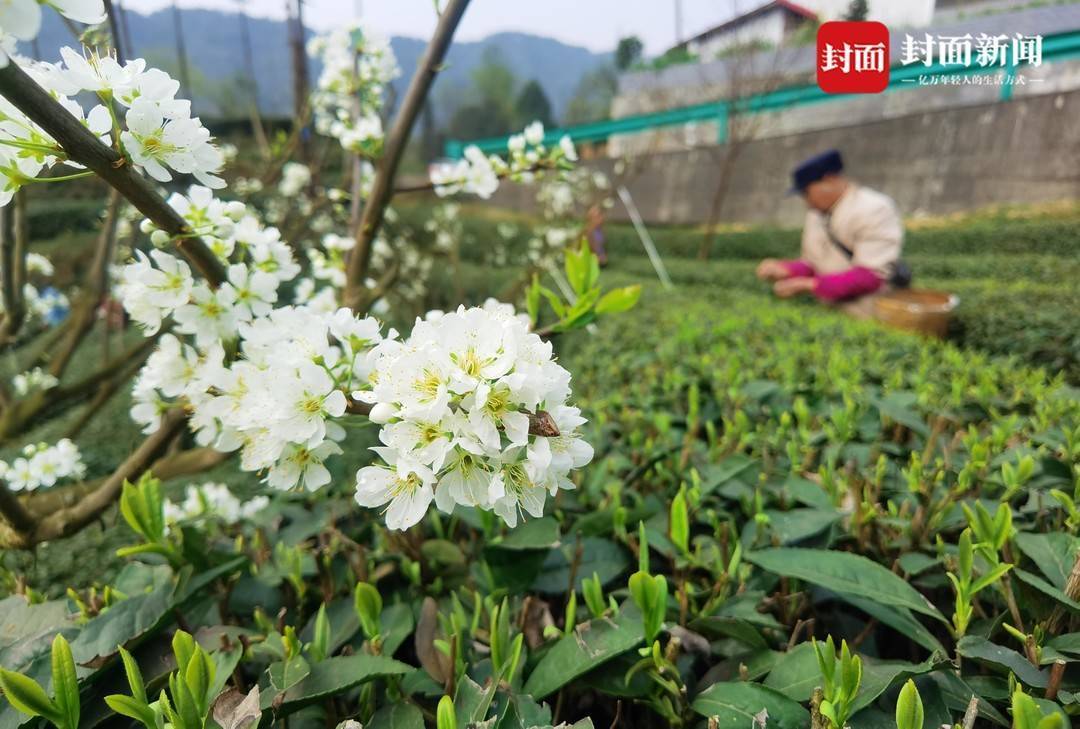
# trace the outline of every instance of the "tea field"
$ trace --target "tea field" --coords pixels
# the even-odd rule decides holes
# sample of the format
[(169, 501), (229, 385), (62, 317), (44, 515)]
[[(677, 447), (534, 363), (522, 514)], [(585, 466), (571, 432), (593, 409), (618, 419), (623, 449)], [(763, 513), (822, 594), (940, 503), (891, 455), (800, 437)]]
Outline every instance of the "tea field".
[[(161, 507), (152, 479), (125, 493), (124, 511), (64, 542), (2, 557), (10, 589), (29, 590), (41, 604), (3, 602), (0, 663), (56, 691), (45, 633), (66, 636), (82, 686), (83, 726), (111, 725), (167, 683), (168, 672), (206, 655), (205, 683), (257, 687), (261, 709), (294, 729), (356, 719), (368, 728), (447, 726), (540, 727), (591, 719), (593, 727), (883, 727), (1073, 727), (1080, 717), (1080, 390), (1080, 291), (1075, 220), (1065, 217), (913, 231), (909, 257), (921, 284), (957, 292), (962, 300), (951, 342), (930, 341), (844, 318), (810, 303), (776, 303), (752, 276), (757, 258), (793, 251), (792, 232), (725, 234), (705, 263), (696, 259), (700, 233), (659, 230), (655, 235), (675, 287), (661, 288), (630, 229), (610, 226), (611, 264), (600, 276), (605, 286), (645, 284), (635, 312), (553, 340), (587, 422), (584, 435), (596, 452), (574, 490), (561, 490), (545, 516), (508, 531), (488, 512), (457, 508), (449, 518), (434, 511), (409, 532), (389, 532), (378, 516), (355, 508), (349, 474), (366, 461), (375, 430), (357, 433), (328, 490), (278, 498), (238, 531), (213, 522), (166, 532), (138, 515)], [(512, 288), (518, 269), (485, 263), (492, 221), (469, 222), (473, 242), (429, 294), (431, 307), (449, 301), (458, 286), (478, 301)], [(79, 438), (93, 471), (107, 472), (137, 438), (123, 391)], [(223, 468), (199, 476), (249, 496), (259, 490), (251, 478)], [(49, 422), (39, 438), (56, 439), (78, 414)], [(137, 652), (144, 676), (133, 677), (117, 644)], [(5, 705), (0, 727), (17, 727), (27, 718)], [(186, 484), (180, 478), (161, 487), (175, 499)], [(96, 362), (99, 340), (81, 354)]]

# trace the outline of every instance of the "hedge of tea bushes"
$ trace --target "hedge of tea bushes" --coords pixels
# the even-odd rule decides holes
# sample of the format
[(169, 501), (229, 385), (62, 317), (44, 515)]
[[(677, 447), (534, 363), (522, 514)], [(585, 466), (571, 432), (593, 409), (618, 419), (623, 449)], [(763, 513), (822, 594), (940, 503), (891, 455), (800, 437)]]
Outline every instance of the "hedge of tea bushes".
[[(205, 724), (215, 692), (236, 690), (218, 712), (226, 724), (245, 693), (260, 724), (326, 728), (352, 717), (367, 727), (441, 727), (487, 721), (502, 727), (549, 727), (565, 721), (596, 727), (744, 726), (766, 709), (769, 727), (931, 727), (960, 721), (974, 695), (981, 725), (1027, 728), (1013, 716), (1031, 716), (1064, 729), (1080, 716), (1080, 604), (1070, 584), (1080, 520), (1075, 504), (1080, 453), (1080, 405), (1073, 391), (1038, 369), (741, 291), (664, 291), (650, 284), (636, 313), (556, 340), (560, 360), (571, 370), (596, 456), (571, 490), (560, 492), (546, 515), (511, 531), (481, 512), (432, 513), (408, 533), (389, 532), (378, 515), (355, 508), (350, 481), (335, 471), (335, 485), (317, 494), (280, 494), (250, 520), (232, 524), (213, 515), (160, 532), (137, 514), (157, 514), (163, 493), (150, 479), (127, 488), (125, 513), (109, 531), (121, 540), (122, 567), (112, 578), (87, 569), (70, 597), (45, 599), (32, 583), (1, 602), (0, 666), (38, 680), (48, 696), (59, 695), (48, 647), (58, 633), (69, 646), (83, 715), (94, 725), (136, 726), (120, 714), (139, 701), (132, 664), (152, 696), (196, 695), (183, 726)], [(18, 727), (28, 718), (4, 705), (0, 725)], [(918, 701), (925, 723), (897, 723)], [(211, 665), (205, 681), (185, 667), (197, 659)]]

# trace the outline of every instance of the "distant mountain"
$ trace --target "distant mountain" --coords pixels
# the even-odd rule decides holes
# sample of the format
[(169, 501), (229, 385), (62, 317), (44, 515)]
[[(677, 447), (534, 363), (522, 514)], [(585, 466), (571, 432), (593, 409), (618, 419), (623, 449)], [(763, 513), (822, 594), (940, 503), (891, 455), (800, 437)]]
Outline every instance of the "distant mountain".
[[(610, 54), (598, 54), (545, 37), (510, 32), (496, 34), (476, 42), (454, 43), (448, 56), (446, 68), (432, 92), (441, 105), (435, 109), (437, 118), (444, 119), (455, 110), (450, 106), (462, 95), (448, 92), (443, 87), (466, 89), (472, 72), (488, 48), (497, 48), (502, 58), (521, 83), (535, 77), (543, 86), (557, 118), (563, 114), (581, 77), (610, 58)], [(192, 71), (193, 98), (197, 112), (207, 117), (238, 114), (238, 80), (244, 69), (240, 39), (240, 20), (237, 14), (203, 9), (183, 9), (180, 13), (186, 52)], [(292, 107), (291, 68), (285, 22), (251, 17), (247, 19), (255, 61), (260, 107), (265, 116), (288, 116)], [(177, 75), (177, 53), (171, 8), (148, 15), (127, 11), (127, 21), (135, 54)], [(46, 13), (44, 26), (36, 42), (44, 61), (56, 59), (59, 46), (73, 44), (72, 36), (55, 13)], [(393, 37), (391, 43), (403, 73), (395, 83), (399, 99), (427, 42), (417, 38)], [(313, 62), (310, 72), (314, 81), (319, 69)], [(24, 45), (20, 50), (31, 56), (31, 49)]]

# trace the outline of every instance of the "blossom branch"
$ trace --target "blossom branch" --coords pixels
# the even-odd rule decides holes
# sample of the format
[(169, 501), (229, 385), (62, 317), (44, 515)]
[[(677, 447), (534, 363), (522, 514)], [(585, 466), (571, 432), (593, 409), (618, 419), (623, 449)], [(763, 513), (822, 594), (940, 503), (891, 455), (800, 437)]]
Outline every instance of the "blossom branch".
[(95, 173), (121, 194), (157, 226), (174, 237), (176, 247), (209, 282), (216, 286), (225, 280), (224, 268), (212, 251), (197, 237), (192, 235), (187, 223), (156, 191), (151, 183), (141, 175), (115, 150), (105, 145), (86, 127), (22, 70), (15, 62), (0, 70), (0, 94), (56, 140), (70, 159), (83, 165)]
[(371, 192), (366, 202), (356, 233), (356, 245), (349, 260), (344, 298), (346, 305), (357, 311), (364, 303), (364, 282), (369, 267), (373, 243), (382, 223), (385, 211), (393, 195), (393, 182), (413, 126), (422, 108), (435, 77), (440, 70), (456, 29), (468, 5), (469, 0), (450, 0), (441, 14), (433, 36), (419, 62), (385, 144), (383, 154), (378, 164)]
[[(103, 479), (72, 506), (62, 508), (36, 519), (14, 496), (5, 486), (0, 489), (0, 511), (8, 525), (0, 525), (0, 547), (26, 549), (39, 543), (67, 536), (76, 532), (97, 518), (112, 505), (120, 493), (124, 482), (136, 479), (152, 466), (174, 437), (182, 431), (186, 418), (182, 410), (177, 408), (169, 411), (164, 415), (159, 429), (147, 437), (131, 455), (109, 476)], [(19, 506), (12, 508), (13, 502)]]
[[(552, 160), (545, 159), (539, 161), (525, 169), (517, 170), (509, 170), (502, 172), (496, 174), (496, 179), (500, 181), (506, 180), (516, 176), (559, 169), (558, 164)], [(434, 191), (439, 185), (431, 181), (425, 183), (399, 187), (394, 189), (393, 194), (410, 194)]]

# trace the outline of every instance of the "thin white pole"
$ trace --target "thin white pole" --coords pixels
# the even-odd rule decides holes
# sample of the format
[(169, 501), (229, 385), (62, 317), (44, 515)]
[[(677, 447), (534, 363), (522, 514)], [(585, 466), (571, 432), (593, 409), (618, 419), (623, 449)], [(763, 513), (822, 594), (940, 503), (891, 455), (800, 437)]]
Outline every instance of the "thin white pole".
[(561, 270), (549, 259), (545, 263), (546, 268), (563, 295), (569, 302), (572, 306), (578, 300), (566, 279), (563, 275)]
[(639, 212), (626, 187), (620, 186), (617, 192), (629, 215), (632, 223), (660, 280), (664, 287), (670, 289), (673, 285), (654, 243), (644, 224)]

